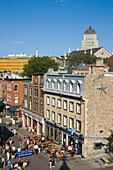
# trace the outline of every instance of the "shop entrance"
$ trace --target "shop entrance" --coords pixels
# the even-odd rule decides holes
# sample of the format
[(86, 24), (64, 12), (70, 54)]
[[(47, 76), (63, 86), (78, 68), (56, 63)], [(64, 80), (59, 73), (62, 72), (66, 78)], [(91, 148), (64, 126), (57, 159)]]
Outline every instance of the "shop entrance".
[(63, 133), (63, 145), (65, 148), (66, 142), (66, 134)]

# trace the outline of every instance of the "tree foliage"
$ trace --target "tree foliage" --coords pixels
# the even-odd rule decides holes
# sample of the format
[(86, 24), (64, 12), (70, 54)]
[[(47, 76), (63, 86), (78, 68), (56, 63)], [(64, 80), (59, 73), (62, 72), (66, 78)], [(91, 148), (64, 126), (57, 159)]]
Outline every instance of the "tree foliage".
[(111, 129), (110, 132), (111, 130), (111, 134), (107, 139), (106, 137), (107, 142), (107, 146), (106, 144), (108, 150), (111, 152), (113, 152), (113, 131)]
[(89, 54), (85, 54), (79, 53), (81, 54), (77, 54), (73, 55), (69, 60), (68, 58), (67, 64), (69, 67), (73, 67), (72, 66), (76, 69), (77, 66), (81, 63), (88, 64), (92, 64), (96, 63), (96, 56)]
[(24, 71), (22, 75), (24, 76), (31, 77), (32, 72), (33, 73), (37, 73), (41, 72), (45, 73), (47, 72), (49, 68), (53, 68), (55, 71), (59, 69), (58, 68), (59, 64), (58, 63), (54, 63), (56, 62), (48, 57), (44, 57), (46, 56), (42, 57), (36, 57), (32, 58), (29, 60), (27, 65), (24, 65), (23, 71), (24, 69)]

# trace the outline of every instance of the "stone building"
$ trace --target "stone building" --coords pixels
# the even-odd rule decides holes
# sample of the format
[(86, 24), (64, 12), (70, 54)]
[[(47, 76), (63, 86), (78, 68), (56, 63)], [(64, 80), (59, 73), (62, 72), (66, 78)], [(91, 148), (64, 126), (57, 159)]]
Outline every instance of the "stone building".
[(82, 42), (82, 50), (90, 49), (94, 48), (98, 48), (98, 45), (99, 43), (97, 39), (97, 35), (94, 29), (90, 28), (92, 27), (90, 25), (89, 29), (86, 30), (84, 34), (84, 36)]
[(109, 58), (111, 55), (108, 50), (107, 51), (104, 47), (100, 47), (98, 48), (86, 49), (86, 50), (72, 51), (72, 52), (68, 54), (68, 59), (72, 57), (73, 55), (86, 54), (90, 54), (96, 56), (98, 58), (102, 58), (100, 59), (105, 58)]
[(45, 74), (44, 91), (44, 108), (45, 128), (45, 132), (48, 137), (53, 139), (56, 143), (61, 144), (65, 146), (71, 145), (76, 148), (78, 156), (80, 154), (86, 157), (90, 155), (94, 155), (96, 154), (105, 152), (106, 146), (106, 137), (109, 137), (110, 133), (110, 129), (113, 130), (113, 106), (112, 108), (113, 100), (113, 73), (108, 72), (108, 67), (104, 65), (101, 59), (98, 59), (96, 65), (89, 67), (89, 74), (85, 75), (78, 75), (62, 74), (52, 71)]
[(108, 71), (108, 68), (102, 65), (97, 65), (99, 66), (95, 66), (90, 69), (90, 74), (87, 75), (84, 93), (83, 95), (83, 99), (85, 103), (85, 109), (84, 136), (84, 156), (87, 156), (93, 154), (102, 153), (105, 151), (106, 145), (105, 147), (106, 143), (105, 137), (109, 137), (110, 133), (110, 129), (113, 130), (113, 105), (112, 107), (113, 99), (113, 73), (105, 72)]
[(34, 130), (38, 134), (40, 134), (44, 133), (44, 116), (43, 99), (43, 92), (42, 90), (44, 82), (44, 73), (33, 73), (32, 76), (32, 82), (24, 83), (23, 86), (23, 108), (21, 108), (22, 113), (23, 125), (25, 127), (31, 127), (31, 130)]

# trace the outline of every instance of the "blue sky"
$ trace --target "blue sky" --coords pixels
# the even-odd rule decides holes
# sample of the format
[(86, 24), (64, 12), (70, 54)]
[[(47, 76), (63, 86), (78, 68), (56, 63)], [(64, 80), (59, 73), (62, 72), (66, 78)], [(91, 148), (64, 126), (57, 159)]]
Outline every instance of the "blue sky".
[(40, 57), (46, 55), (51, 56), (49, 55), (59, 56), (65, 54), (63, 53), (68, 52), (69, 45), (72, 51), (77, 49), (77, 48), (81, 49), (81, 42), (83, 38), (83, 35), (86, 29), (90, 26), (94, 28), (97, 34), (99, 42), (99, 46), (103, 46), (110, 52), (112, 52), (113, 48), (113, 0), (0, 0), (0, 56), (5, 56), (11, 53), (18, 53), (22, 52), (30, 55), (35, 53), (35, 49), (38, 48)]

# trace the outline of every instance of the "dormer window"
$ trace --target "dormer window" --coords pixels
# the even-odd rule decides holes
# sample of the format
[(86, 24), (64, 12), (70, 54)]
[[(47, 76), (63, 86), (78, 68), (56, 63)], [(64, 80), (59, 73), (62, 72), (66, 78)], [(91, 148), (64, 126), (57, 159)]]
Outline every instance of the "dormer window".
[(55, 83), (56, 82), (52, 81), (52, 89), (56, 88), (55, 87)]
[(64, 84), (63, 82), (64, 87), (64, 91), (67, 91), (67, 87), (68, 83), (67, 85), (68, 81), (69, 80), (64, 80)]
[(50, 88), (50, 83), (51, 79), (48, 79), (46, 80), (47, 88)]
[(69, 86), (69, 91), (72, 92), (73, 92), (73, 84), (76, 82), (73, 80), (71, 80)]
[(81, 89), (83, 82), (80, 80), (79, 79), (76, 83), (76, 91), (77, 93), (81, 93)]
[(62, 89), (61, 88), (61, 85), (62, 79), (59, 79), (57, 83), (58, 90)]

